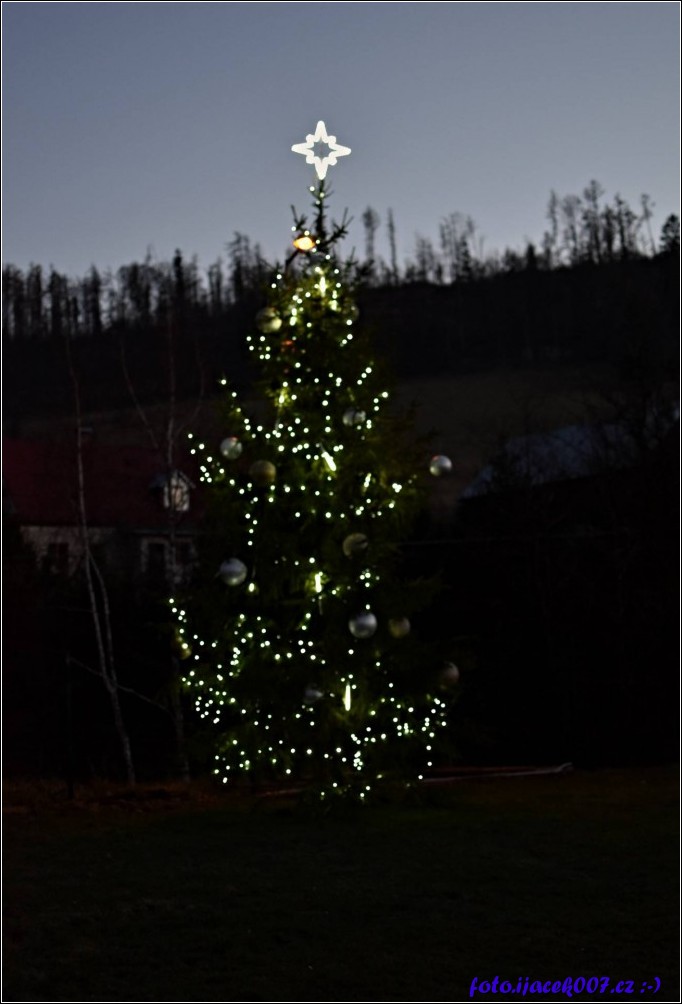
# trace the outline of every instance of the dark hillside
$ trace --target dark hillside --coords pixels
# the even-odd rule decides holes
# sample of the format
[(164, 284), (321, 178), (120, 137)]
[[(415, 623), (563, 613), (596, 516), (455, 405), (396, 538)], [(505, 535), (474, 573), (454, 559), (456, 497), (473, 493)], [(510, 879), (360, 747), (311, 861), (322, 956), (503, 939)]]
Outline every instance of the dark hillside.
[[(360, 297), (361, 321), (373, 329), (379, 353), (386, 357), (399, 379), (442, 376), (526, 365), (613, 363), (629, 357), (645, 358), (659, 368), (677, 371), (679, 259), (672, 253), (598, 265), (590, 263), (550, 270), (527, 267), (446, 285), (424, 282), (366, 288)], [(176, 304), (161, 322), (151, 317), (115, 321), (98, 332), (71, 338), (86, 410), (125, 407), (130, 403), (122, 368), (121, 345), (139, 398), (146, 403), (163, 400), (169, 390), (169, 365), (174, 365), (178, 399), (194, 398), (202, 386), (210, 394), (223, 375), (235, 386), (247, 386), (252, 376), (244, 338), (252, 331), (255, 313), (268, 297), (257, 292), (245, 292), (236, 302), (213, 312), (203, 301)], [(5, 337), (4, 362), (5, 418), (11, 421), (38, 415), (66, 415), (71, 410), (71, 394), (62, 335), (26, 333), (23, 337)]]

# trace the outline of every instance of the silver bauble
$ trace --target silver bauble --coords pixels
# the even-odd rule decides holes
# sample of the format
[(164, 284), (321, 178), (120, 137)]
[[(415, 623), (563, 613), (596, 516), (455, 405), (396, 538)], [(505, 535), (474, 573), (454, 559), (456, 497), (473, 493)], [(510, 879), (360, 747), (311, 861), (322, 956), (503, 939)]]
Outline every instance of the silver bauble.
[(441, 685), (446, 687), (455, 685), (459, 682), (460, 676), (459, 668), (453, 663), (449, 662), (444, 665), (439, 677)]
[(253, 463), (249, 470), (249, 475), (254, 485), (258, 487), (269, 487), (276, 481), (276, 468), (274, 464), (266, 460), (260, 460)]
[(364, 424), (366, 420), (366, 413), (360, 409), (348, 408), (343, 415), (343, 421), (344, 425), (351, 427)]
[(389, 620), (388, 625), (389, 631), (392, 637), (399, 639), (406, 637), (410, 633), (411, 627), (409, 619), (405, 617), (395, 618)]
[(452, 471), (452, 462), (447, 456), (441, 455), (437, 455), (431, 459), (429, 467), (430, 472), (433, 476), (438, 477), (448, 474)]
[(228, 585), (233, 586), (237, 586), (243, 583), (247, 575), (247, 568), (239, 559), (231, 558), (221, 564), (218, 574), (221, 579)]
[(377, 628), (377, 619), (371, 612), (366, 611), (353, 617), (349, 620), (349, 628), (354, 637), (362, 639), (371, 637), (375, 632)]
[(270, 307), (265, 307), (256, 314), (256, 324), (260, 331), (267, 334), (276, 333), (282, 326), (282, 319), (274, 308)]
[(353, 533), (345, 538), (342, 545), (343, 552), (346, 557), (351, 558), (360, 555), (366, 551), (369, 543), (367, 536), (361, 533)]
[(310, 704), (315, 703), (319, 700), (324, 696), (320, 690), (313, 686), (307, 686), (304, 692), (304, 701)]
[(220, 444), (220, 452), (227, 460), (235, 460), (241, 455), (243, 447), (239, 439), (235, 437), (226, 437)]

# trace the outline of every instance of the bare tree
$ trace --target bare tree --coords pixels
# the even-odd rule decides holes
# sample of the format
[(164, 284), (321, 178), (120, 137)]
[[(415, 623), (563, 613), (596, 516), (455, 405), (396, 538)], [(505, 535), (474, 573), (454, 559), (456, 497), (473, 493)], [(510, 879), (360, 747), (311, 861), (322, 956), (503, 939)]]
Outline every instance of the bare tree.
[[(160, 427), (153, 424), (138, 395), (128, 366), (123, 338), (120, 343), (120, 354), (122, 370), (127, 389), (139, 418), (153, 446), (164, 474), (166, 488), (165, 495), (166, 531), (168, 544), (165, 583), (168, 592), (175, 590), (181, 578), (181, 567), (178, 558), (178, 525), (184, 511), (180, 496), (174, 489), (174, 480), (177, 476), (179, 460), (179, 446), (188, 427), (193, 424), (203, 404), (204, 390), (204, 373), (196, 341), (194, 346), (199, 379), (197, 402), (190, 416), (184, 421), (179, 421), (177, 387), (176, 311), (171, 308), (164, 327), (167, 385), (166, 409)], [(180, 695), (181, 673), (177, 656), (173, 653), (170, 657), (170, 684), (169, 691), (180, 775), (183, 781), (189, 781), (190, 771), (185, 739), (184, 717)]]
[(651, 225), (651, 221), (655, 204), (647, 194), (642, 194), (640, 199), (642, 210), (641, 220), (645, 224), (649, 241), (649, 250), (652, 256), (656, 254), (656, 246)]
[(620, 257), (624, 260), (637, 254), (637, 233), (640, 223), (635, 214), (622, 197), (618, 194), (614, 198), (616, 228), (620, 246)]
[(420, 235), (416, 235), (415, 250), (416, 265), (414, 274), (416, 281), (433, 281), (437, 280), (439, 263), (431, 240)]
[(586, 233), (586, 253), (589, 260), (600, 264), (603, 259), (602, 245), (601, 220), (599, 201), (604, 192), (597, 181), (592, 180), (583, 192), (584, 203), (583, 212), (583, 222)]
[(387, 226), (389, 240), (390, 254), (390, 270), (391, 280), (394, 284), (398, 284), (399, 280), (399, 270), (398, 265), (395, 226), (394, 218), (392, 209), (388, 209)]
[(607, 205), (603, 210), (601, 214), (601, 226), (604, 260), (613, 262), (615, 254), (616, 230), (616, 218), (613, 209)]
[(365, 250), (366, 261), (372, 275), (374, 272), (375, 250), (375, 242), (376, 232), (380, 223), (380, 218), (377, 212), (371, 207), (367, 207), (362, 216), (362, 220), (365, 231)]
[(452, 213), (440, 222), (439, 230), (440, 246), (449, 282), (454, 282), (457, 277), (458, 243), (463, 227), (463, 221), (460, 213)]
[(567, 195), (561, 201), (560, 206), (563, 220), (562, 247), (567, 256), (569, 264), (573, 265), (578, 263), (582, 257), (581, 232), (581, 216), (582, 204), (580, 198), (574, 195)]
[(559, 238), (559, 200), (556, 192), (552, 189), (547, 210), (547, 217), (549, 224), (549, 229), (543, 234), (543, 250), (545, 257), (546, 267), (549, 269), (553, 268), (557, 263), (559, 252), (558, 244)]
[(9, 340), (21, 339), (25, 334), (25, 294), (23, 273), (15, 266), (8, 264), (3, 267), (2, 274), (2, 316), (3, 336)]
[(661, 229), (660, 242), (660, 252), (666, 254), (674, 254), (679, 256), (680, 250), (680, 218), (674, 214), (670, 214), (666, 219)]
[(209, 311), (212, 316), (220, 316), (225, 308), (225, 302), (226, 298), (225, 293), (222, 265), (220, 258), (216, 262), (209, 266), (207, 274), (209, 291), (208, 293)]
[(30, 337), (42, 339), (47, 331), (44, 322), (44, 293), (42, 269), (40, 265), (30, 264), (26, 278), (26, 295), (28, 318), (28, 328)]
[(132, 787), (136, 781), (131, 745), (121, 708), (119, 693), (120, 689), (114, 651), (111, 610), (108, 591), (104, 577), (93, 552), (91, 537), (87, 514), (82, 415), (80, 387), (71, 349), (71, 340), (66, 338), (67, 363), (73, 389), (76, 426), (76, 497), (85, 582), (97, 650), (97, 669), (93, 671), (102, 681), (108, 695), (124, 764), (127, 782)]
[(458, 212), (450, 214), (441, 221), (439, 228), (439, 238), (443, 264), (449, 281), (454, 282), (461, 280), (466, 281), (472, 278), (475, 270), (474, 257), (474, 244), (479, 243), (479, 256), (482, 251), (482, 241), (475, 241), (476, 226), (471, 216), (465, 216)]
[(258, 288), (265, 275), (265, 264), (259, 244), (252, 245), (249, 237), (241, 232), (235, 232), (234, 237), (227, 247), (231, 268), (231, 282), (233, 298), (238, 301), (247, 293)]

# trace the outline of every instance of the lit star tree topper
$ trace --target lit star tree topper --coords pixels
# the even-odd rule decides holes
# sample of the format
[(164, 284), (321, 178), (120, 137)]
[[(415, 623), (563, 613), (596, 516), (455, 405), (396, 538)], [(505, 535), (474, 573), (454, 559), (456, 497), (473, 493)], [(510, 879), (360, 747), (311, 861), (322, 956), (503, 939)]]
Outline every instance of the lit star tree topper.
[[(352, 152), (350, 148), (337, 143), (336, 136), (327, 134), (324, 121), (318, 121), (315, 133), (306, 135), (306, 143), (294, 144), (291, 148), (293, 152), (305, 155), (307, 164), (314, 164), (317, 175), (320, 180), (324, 180), (329, 166), (335, 166), (339, 157), (348, 155)], [(314, 151), (317, 144), (327, 146), (329, 151), (325, 156), (321, 157)]]

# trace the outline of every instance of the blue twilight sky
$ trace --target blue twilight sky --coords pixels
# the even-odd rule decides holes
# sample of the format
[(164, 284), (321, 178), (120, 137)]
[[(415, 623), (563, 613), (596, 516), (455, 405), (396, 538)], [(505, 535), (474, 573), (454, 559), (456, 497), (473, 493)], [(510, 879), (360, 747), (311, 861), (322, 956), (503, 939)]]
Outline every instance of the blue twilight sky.
[(393, 209), (401, 259), (412, 254), (416, 233), (437, 240), (439, 220), (456, 210), (475, 219), (485, 253), (541, 239), (549, 193), (580, 194), (592, 177), (601, 182), (610, 201), (619, 192), (635, 209), (643, 192), (655, 201), (654, 233), (669, 213), (679, 211), (679, 7), (676, 2), (592, 3), (298, 3), (41, 3), (3, 2), (3, 260), (25, 267), (31, 260), (79, 276), (92, 264), (113, 268), (143, 257), (149, 247), (158, 258), (169, 258), (177, 246), (204, 268), (222, 254), (234, 231), (246, 232), (271, 258), (283, 255), (291, 223), (290, 203), (305, 210), (314, 173), (289, 147), (313, 131), (318, 118), (353, 152), (330, 170), (335, 214), (347, 207), (353, 216), (352, 243), (364, 249), (361, 213), (370, 204), (381, 216), (376, 249), (387, 258), (385, 211)]

